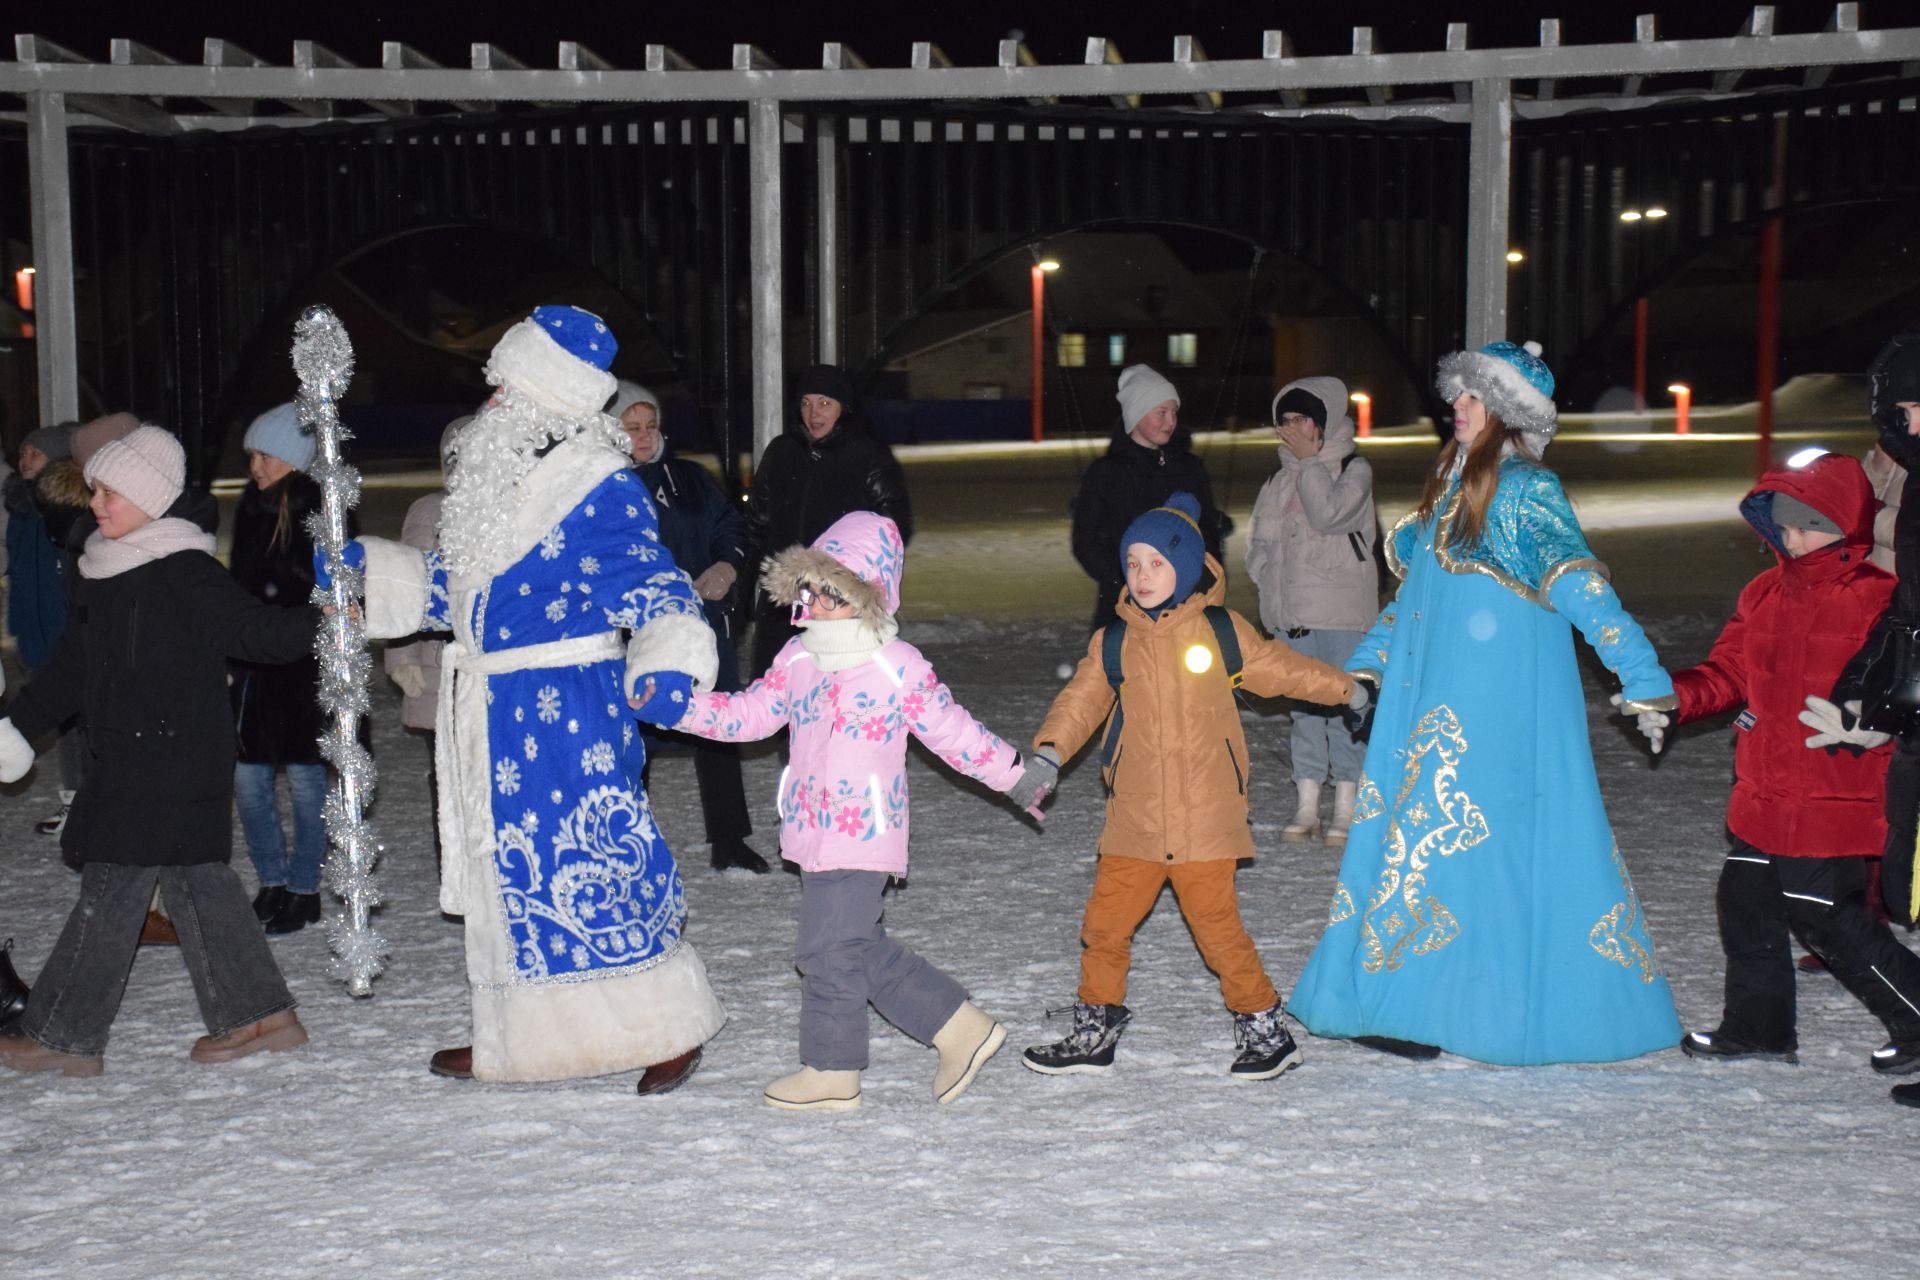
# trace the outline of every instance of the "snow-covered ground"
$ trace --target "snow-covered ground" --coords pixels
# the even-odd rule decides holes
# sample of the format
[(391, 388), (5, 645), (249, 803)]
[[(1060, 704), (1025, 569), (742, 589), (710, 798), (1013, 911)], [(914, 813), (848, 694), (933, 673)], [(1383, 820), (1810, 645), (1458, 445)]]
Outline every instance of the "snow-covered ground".
[[(1231, 1023), (1176, 909), (1165, 899), (1137, 937), (1129, 1002), (1138, 1014), (1107, 1077), (1042, 1078), (1019, 1068), (1017, 1048), (1061, 1032), (1043, 1011), (1071, 1003), (1100, 809), (1092, 766), (1070, 770), (1041, 832), (991, 795), (915, 757), (913, 876), (890, 900), (888, 928), (960, 977), (1011, 1032), (1008, 1047), (955, 1106), (932, 1103), (933, 1054), (875, 1019), (863, 1109), (839, 1116), (787, 1115), (761, 1105), (758, 1089), (793, 1066), (798, 983), (790, 963), (798, 879), (708, 871), (689, 757), (665, 755), (653, 767), (654, 807), (682, 859), (697, 944), (732, 1015), (696, 1076), (674, 1095), (638, 1100), (630, 1076), (549, 1086), (488, 1087), (430, 1077), (427, 1055), (467, 1039), (461, 930), (437, 914), (422, 742), (396, 728), (392, 688), (381, 682), (375, 721), (392, 965), (368, 1001), (330, 981), (318, 929), (273, 943), (314, 1039), (299, 1052), (198, 1067), (185, 1054), (202, 1028), (177, 954), (141, 952), (100, 1080), (0, 1077), (0, 1275), (144, 1279), (178, 1276), (493, 1276), (1491, 1275), (1668, 1276), (1896, 1274), (1909, 1271), (1920, 1174), (1920, 1113), (1894, 1107), (1866, 1060), (1882, 1029), (1828, 977), (1800, 979), (1802, 1065), (1701, 1065), (1671, 1050), (1617, 1066), (1497, 1070), (1449, 1058), (1418, 1065), (1308, 1038), (1305, 1067), (1269, 1084), (1230, 1081)], [(906, 636), (922, 647), (971, 711), (1024, 740), (1058, 687), (1055, 668), (1082, 650), (1085, 590), (1034, 592), (1004, 531), (932, 523), (909, 555)], [(1686, 1024), (1711, 1025), (1719, 1013), (1721, 966), (1712, 908), (1732, 750), (1724, 725), (1683, 732), (1656, 766), (1608, 715), (1597, 679), (1588, 699), (1601, 779)], [(1602, 492), (1583, 506), (1599, 550), (1670, 664), (1697, 661), (1757, 558), (1731, 522), (1649, 534), (1638, 498)], [(1243, 910), (1278, 985), (1291, 984), (1323, 923), (1337, 851), (1278, 840), (1288, 805), (1284, 712), (1248, 713), (1259, 859), (1240, 874)], [(31, 825), (53, 806), (46, 767), (0, 800), (0, 928), (29, 979), (48, 953), (77, 882)], [(757, 824), (770, 832), (778, 756), (763, 748), (745, 766)], [(934, 587), (969, 579), (1000, 608), (967, 611)], [(1024, 527), (1058, 541), (1065, 537), (1056, 506)]]

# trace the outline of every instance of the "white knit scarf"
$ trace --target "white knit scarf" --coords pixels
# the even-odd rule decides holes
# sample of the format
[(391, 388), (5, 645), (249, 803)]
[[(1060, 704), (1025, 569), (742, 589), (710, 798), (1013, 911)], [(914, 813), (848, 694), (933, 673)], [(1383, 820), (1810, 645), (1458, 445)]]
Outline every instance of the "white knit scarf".
[(803, 620), (796, 624), (800, 631), (801, 643), (818, 668), (829, 673), (850, 669), (867, 661), (898, 634), (898, 625), (891, 617), (883, 618), (876, 624), (858, 617), (832, 620)]
[(94, 580), (109, 578), (184, 551), (215, 552), (215, 538), (190, 521), (179, 518), (160, 518), (150, 522), (117, 539), (109, 539), (97, 531), (88, 537), (78, 564), (82, 577)]

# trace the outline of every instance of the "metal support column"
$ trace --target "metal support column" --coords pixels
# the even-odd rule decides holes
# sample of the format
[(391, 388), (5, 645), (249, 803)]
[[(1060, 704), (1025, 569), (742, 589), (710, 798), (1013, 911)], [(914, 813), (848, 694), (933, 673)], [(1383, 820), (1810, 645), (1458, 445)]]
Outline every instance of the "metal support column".
[(79, 417), (79, 382), (67, 119), (63, 92), (32, 92), (27, 94), (31, 223), (35, 271), (34, 314), (38, 367), (39, 425), (70, 420)]
[(1512, 107), (1511, 82), (1504, 79), (1482, 79), (1473, 83), (1471, 115), (1468, 223), (1466, 345), (1469, 349), (1506, 338), (1510, 193), (1512, 156)]
[(835, 365), (839, 364), (839, 302), (841, 289), (839, 243), (837, 122), (831, 116), (819, 119), (817, 130), (816, 186), (817, 196), (817, 291), (815, 325), (817, 340), (816, 358), (821, 364)]
[(781, 432), (784, 375), (780, 156), (783, 122), (779, 101), (758, 98), (748, 104), (748, 145), (749, 149), (752, 382), (752, 407), (755, 460)]

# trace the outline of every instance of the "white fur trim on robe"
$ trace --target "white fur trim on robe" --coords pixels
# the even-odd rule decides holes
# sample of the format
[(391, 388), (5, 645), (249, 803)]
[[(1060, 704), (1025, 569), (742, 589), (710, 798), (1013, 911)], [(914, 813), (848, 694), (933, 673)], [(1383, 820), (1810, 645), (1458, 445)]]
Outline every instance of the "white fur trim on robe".
[(693, 946), (684, 939), (666, 956), (635, 972), (568, 983), (518, 983), (497, 893), (475, 894), (464, 925), (471, 992), (474, 1078), (489, 1082), (524, 1082), (587, 1078), (643, 1068), (674, 1058), (710, 1040), (726, 1022), (726, 1012), (713, 992), (703, 964)]
[(687, 614), (661, 614), (648, 621), (634, 634), (627, 647), (626, 664), (626, 688), (629, 699), (635, 696), (636, 687), (645, 676), (658, 672), (685, 672), (693, 678), (695, 691), (703, 693), (713, 689), (718, 670), (717, 646), (713, 632), (703, 619)]
[(458, 577), (450, 585), (455, 590), (479, 591), (526, 556), (606, 479), (632, 465), (629, 457), (593, 440), (576, 437), (562, 442), (537, 462), (520, 484), (527, 497), (514, 513), (509, 543), (493, 561), (471, 576)]
[(424, 555), (415, 547), (381, 538), (365, 537), (358, 539), (365, 552), (365, 628), (370, 639), (394, 639), (415, 634), (424, 626), (431, 597), (431, 585)]

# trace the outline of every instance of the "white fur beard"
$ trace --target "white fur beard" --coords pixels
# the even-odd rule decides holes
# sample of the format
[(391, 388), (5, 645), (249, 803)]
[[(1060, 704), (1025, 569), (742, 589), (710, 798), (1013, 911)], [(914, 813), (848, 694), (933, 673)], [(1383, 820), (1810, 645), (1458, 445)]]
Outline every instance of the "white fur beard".
[(603, 413), (584, 418), (566, 418), (544, 409), (519, 392), (503, 387), (493, 403), (485, 407), (457, 437), (449, 454), (447, 496), (440, 521), (440, 545), (449, 570), (458, 578), (500, 569), (500, 561), (513, 547), (515, 515), (526, 499), (525, 480), (551, 445), (578, 437), (596, 440), (624, 453), (627, 439), (616, 421)]

